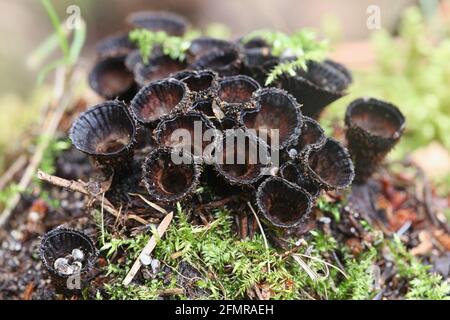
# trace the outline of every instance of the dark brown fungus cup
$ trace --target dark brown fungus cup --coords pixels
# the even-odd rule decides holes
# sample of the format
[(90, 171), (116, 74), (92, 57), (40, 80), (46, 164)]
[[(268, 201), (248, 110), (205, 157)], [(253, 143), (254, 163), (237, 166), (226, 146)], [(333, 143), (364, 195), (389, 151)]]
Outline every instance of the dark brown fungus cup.
[[(213, 149), (210, 150), (206, 150), (207, 146), (213, 144), (216, 140), (218, 136), (218, 132), (213, 123), (209, 120), (207, 116), (200, 112), (193, 111), (189, 111), (184, 113), (177, 113), (163, 118), (156, 128), (154, 133), (157, 144), (162, 146), (182, 148), (186, 149), (199, 159), (207, 160), (203, 156), (209, 159), (211, 155), (206, 155), (207, 151), (213, 151)], [(207, 134), (210, 136), (203, 136)]]
[(259, 187), (257, 191), (256, 201), (259, 210), (268, 223), (278, 228), (292, 228), (307, 222), (310, 216), (313, 201), (310, 195), (302, 188), (280, 177), (270, 177), (263, 182)]
[(350, 186), (354, 177), (354, 168), (353, 163), (347, 149), (339, 142), (332, 138), (327, 138), (326, 142), (322, 148), (318, 150), (314, 150), (310, 149), (301, 159), (307, 178), (320, 187), (326, 190), (333, 190), (344, 189)]
[(388, 152), (392, 149), (402, 136), (405, 128), (405, 118), (399, 109), (392, 104), (372, 98), (362, 98), (354, 101), (348, 106), (345, 117), (345, 121), (347, 128), (346, 135), (350, 152), (355, 162), (356, 182), (363, 183), (371, 176), (383, 160)]
[(138, 90), (138, 86), (135, 82), (133, 73), (129, 71), (125, 65), (125, 56), (118, 56), (114, 57), (109, 57), (103, 58), (96, 63), (89, 75), (89, 83), (91, 88), (101, 96), (106, 99), (111, 100), (116, 98), (127, 101), (131, 100)]
[(131, 110), (138, 122), (143, 125), (151, 127), (156, 125), (159, 121), (161, 117), (166, 115), (172, 112), (176, 112), (185, 108), (187, 108), (190, 103), (189, 94), (189, 90), (183, 82), (170, 78), (164, 80), (154, 81), (143, 87), (134, 98), (131, 102)]
[(300, 135), (296, 143), (294, 143), (292, 147), (289, 151), (289, 155), (293, 158), (297, 158), (309, 150), (306, 149), (310, 148), (314, 150), (320, 149), (326, 142), (326, 137), (324, 131), (318, 122), (309, 117), (303, 116), (303, 124)]
[(298, 163), (293, 161), (288, 161), (283, 164), (280, 168), (280, 176), (285, 179), (301, 187), (310, 194), (313, 198), (317, 198), (320, 194), (321, 190), (319, 186), (308, 178), (303, 172)]
[(132, 71), (140, 64), (144, 64), (143, 61), (141, 53), (139, 49), (135, 49), (127, 54), (125, 61), (125, 66), (126, 66), (128, 70)]
[(345, 95), (347, 89), (352, 80), (342, 70), (338, 69), (329, 63), (325, 63), (310, 61), (307, 65), (307, 71), (298, 69), (295, 76), (287, 75), (282, 75), (278, 81), (279, 86), (292, 94), (302, 106), (302, 110), (303, 114), (314, 119), (318, 119), (323, 109), (331, 103)]
[(181, 81), (185, 83), (188, 87), (193, 96), (192, 99), (195, 100), (201, 100), (210, 99), (216, 90), (218, 74), (211, 70), (202, 70), (198, 71), (190, 70), (183, 70), (170, 76)]
[[(72, 229), (60, 227), (52, 230), (45, 234), (41, 241), (39, 249), (39, 254), (43, 264), (50, 275), (53, 285), (58, 293), (70, 295), (81, 292), (80, 290), (87, 286), (85, 276), (95, 265), (98, 253), (94, 243), (89, 236), (79, 231)], [(80, 275), (80, 283), (81, 288), (74, 287), (77, 281), (71, 281), (71, 277), (73, 278)]]
[(156, 55), (151, 58), (147, 64), (143, 64), (139, 63), (133, 69), (135, 80), (139, 86), (143, 87), (152, 81), (160, 80), (164, 79), (168, 77), (173, 73), (177, 72), (186, 68), (186, 62), (174, 59), (166, 55), (160, 55)]
[[(257, 135), (270, 145), (273, 150), (277, 150), (282, 149), (290, 145), (297, 140), (301, 132), (302, 122), (302, 114), (299, 106), (294, 97), (283, 90), (275, 88), (266, 88), (258, 90), (255, 94), (256, 109), (243, 110), (240, 116), (240, 122), (248, 129), (255, 130)], [(275, 134), (278, 134), (278, 144), (275, 140)], [(267, 139), (262, 135), (267, 134)]]
[(240, 47), (238, 44), (221, 39), (219, 39), (208, 37), (200, 37), (191, 41), (190, 47), (187, 51), (187, 59), (189, 63), (193, 63), (196, 59), (205, 54), (209, 53), (213, 51), (224, 51), (230, 49), (240, 51)]
[(246, 49), (245, 52), (242, 71), (245, 74), (250, 76), (256, 80), (261, 86), (264, 86), (268, 75), (271, 70), (279, 63), (279, 58), (272, 56), (269, 48), (253, 48), (251, 49)]
[(214, 166), (217, 172), (231, 185), (248, 186), (252, 185), (259, 181), (263, 176), (269, 174), (269, 169), (271, 164), (270, 159), (269, 147), (260, 139), (242, 129), (237, 129), (224, 132), (222, 139), (218, 140), (219, 145), (216, 150)]
[(194, 193), (198, 185), (201, 172), (201, 167), (195, 162), (194, 157), (190, 154), (177, 149), (166, 147), (159, 147), (151, 152), (144, 162), (142, 169), (143, 173), (142, 180), (151, 198), (158, 201), (169, 202), (175, 202), (180, 201), (188, 197)]
[(134, 120), (129, 113), (125, 104), (118, 101), (106, 101), (81, 114), (71, 127), (69, 134), (71, 141), (75, 148), (92, 157), (102, 166), (107, 167), (111, 166), (119, 169), (131, 160), (132, 147), (136, 136), (136, 128)]
[(131, 27), (136, 28), (141, 28), (146, 29), (157, 32), (157, 31), (161, 31), (165, 32), (169, 35), (176, 36), (182, 36), (185, 32), (188, 27), (188, 23), (182, 16), (172, 13), (161, 11), (141, 11), (130, 14), (127, 18), (127, 22)]
[(225, 77), (219, 80), (216, 93), (216, 101), (223, 111), (226, 113), (231, 109), (237, 108), (240, 112), (242, 109), (253, 109), (255, 106), (254, 102), (252, 98), (254, 93), (261, 87), (255, 80), (248, 76), (242, 75), (237, 75), (235, 76)]
[(119, 56), (121, 57), (125, 56), (129, 54), (134, 50), (136, 50), (136, 46), (130, 41), (128, 33), (124, 34), (113, 35), (108, 37), (102, 40), (96, 44), (96, 49), (98, 56), (103, 57), (115, 57)]
[(201, 55), (191, 64), (191, 68), (197, 70), (210, 69), (216, 72), (221, 76), (227, 76), (239, 74), (241, 70), (242, 62), (243, 57), (240, 50), (234, 47), (231, 47), (226, 49), (219, 49), (210, 51)]

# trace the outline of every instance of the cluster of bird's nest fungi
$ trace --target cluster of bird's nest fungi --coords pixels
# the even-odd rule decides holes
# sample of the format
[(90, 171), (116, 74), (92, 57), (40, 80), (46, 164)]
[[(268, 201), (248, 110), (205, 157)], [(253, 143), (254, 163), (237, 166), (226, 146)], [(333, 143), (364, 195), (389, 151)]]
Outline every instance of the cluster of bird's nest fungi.
[[(281, 61), (294, 57), (278, 57), (271, 54), (271, 47), (262, 38), (255, 38), (250, 41), (229, 41), (205, 37), (192, 40), (184, 60), (173, 59), (156, 46), (147, 62), (127, 34), (107, 38), (97, 46), (98, 59), (89, 76), (90, 87), (106, 100), (80, 115), (71, 128), (70, 138), (75, 148), (89, 155), (105, 177), (113, 176), (112, 190), (127, 187), (127, 192), (147, 193), (148, 199), (168, 206), (189, 199), (199, 188), (201, 175), (209, 174), (204, 180), (209, 186), (228, 185), (235, 193), (244, 194), (257, 205), (260, 219), (273, 230), (288, 234), (293, 230), (302, 231), (311, 218), (310, 213), (322, 191), (347, 189), (352, 183), (365, 184), (386, 154), (399, 139), (404, 129), (405, 119), (399, 110), (391, 104), (372, 98), (361, 98), (351, 103), (345, 116), (348, 151), (344, 144), (326, 135), (317, 120), (325, 107), (345, 94), (352, 81), (351, 73), (342, 65), (331, 60), (307, 62), (307, 70), (298, 69), (295, 74), (284, 74), (268, 87), (263, 86), (271, 69)], [(61, 277), (74, 267), (67, 255), (83, 254), (83, 261), (74, 261), (87, 271), (97, 252), (91, 240), (82, 233), (74, 230), (59, 228), (48, 233), (42, 241), (41, 256), (51, 273)], [(128, 20), (132, 28), (143, 28), (181, 37), (188, 25), (183, 18), (172, 14), (141, 12), (132, 15)], [(191, 141), (190, 153), (171, 135), (178, 129), (186, 129), (193, 136), (198, 125), (204, 133), (207, 129), (214, 129), (210, 142)], [(220, 159), (243, 156), (244, 162), (232, 163), (225, 161), (199, 161), (211, 141), (214, 147), (211, 154), (220, 154)], [(277, 161), (257, 158), (256, 162), (250, 162), (252, 150), (264, 150), (271, 155), (277, 153)], [(245, 132), (245, 143), (224, 143), (226, 137), (236, 131)], [(278, 145), (271, 144), (271, 129), (278, 130)], [(172, 154), (181, 152), (184, 161), (178, 164), (172, 161)], [(126, 205), (126, 197), (116, 197), (116, 201)], [(262, 139), (258, 132), (269, 132), (268, 139)]]

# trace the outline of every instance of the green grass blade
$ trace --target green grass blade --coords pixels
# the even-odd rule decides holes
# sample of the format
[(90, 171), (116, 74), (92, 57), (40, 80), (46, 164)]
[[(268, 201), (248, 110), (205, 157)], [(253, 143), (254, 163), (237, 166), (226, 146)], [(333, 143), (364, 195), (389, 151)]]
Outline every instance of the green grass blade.
[(69, 63), (74, 65), (77, 61), (80, 55), (82, 49), (84, 45), (86, 38), (86, 25), (83, 19), (80, 21), (80, 25), (79, 27), (75, 29), (73, 38), (72, 43), (70, 48), (69, 59)]
[(41, 2), (47, 13), (51, 21), (52, 25), (54, 29), (58, 35), (59, 44), (65, 59), (67, 60), (69, 57), (69, 45), (66, 34), (65, 33), (60, 20), (50, 0), (41, 0)]

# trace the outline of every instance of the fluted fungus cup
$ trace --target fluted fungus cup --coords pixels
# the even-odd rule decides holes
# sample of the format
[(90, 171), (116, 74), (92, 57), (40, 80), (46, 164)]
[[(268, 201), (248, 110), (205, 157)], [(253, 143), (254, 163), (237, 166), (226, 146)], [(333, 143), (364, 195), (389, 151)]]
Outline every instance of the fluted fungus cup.
[(253, 99), (253, 94), (260, 89), (260, 85), (251, 77), (243, 75), (238, 75), (236, 76), (231, 76), (220, 79), (217, 87), (216, 98), (216, 102), (225, 113), (236, 114), (244, 109), (252, 109), (256, 107)]
[(39, 253), (41, 259), (47, 271), (50, 275), (52, 283), (55, 288), (56, 292), (68, 295), (79, 294), (82, 288), (87, 286), (85, 277), (94, 266), (98, 255), (98, 251), (94, 243), (90, 237), (83, 233), (73, 229), (60, 227), (52, 230), (45, 234), (42, 239), (40, 244)]
[(171, 78), (162, 80), (154, 81), (143, 87), (133, 99), (131, 102), (131, 111), (138, 122), (142, 125), (149, 127), (155, 127), (159, 122), (161, 117), (174, 112), (178, 112), (186, 108), (191, 103), (189, 95), (189, 90), (184, 82)]
[(185, 83), (189, 89), (191, 93), (193, 101), (210, 100), (213, 96), (216, 90), (218, 74), (211, 70), (202, 70), (198, 71), (190, 70), (183, 70), (170, 76)]
[(326, 106), (345, 95), (348, 87), (351, 83), (352, 79), (348, 76), (349, 72), (343, 65), (336, 67), (336, 63), (330, 64), (331, 63), (310, 61), (307, 65), (307, 70), (298, 69), (295, 75), (283, 75), (278, 82), (280, 87), (286, 90), (293, 95), (302, 106), (302, 111), (304, 115), (317, 120)]
[[(147, 64), (142, 63), (138, 63), (134, 66), (133, 71), (136, 83), (141, 87), (142, 87), (153, 81), (165, 79), (166, 78), (173, 73), (186, 69), (186, 63), (177, 59), (173, 59), (169, 56), (162, 54), (158, 54), (151, 57)], [(126, 63), (132, 66), (133, 62), (129, 60)]]
[(126, 169), (132, 158), (132, 148), (135, 140), (136, 132), (136, 128), (134, 119), (129, 113), (125, 104), (118, 101), (106, 101), (81, 114), (71, 127), (69, 135), (71, 141), (75, 148), (92, 157), (103, 169), (107, 170), (114, 168), (115, 174), (119, 174), (121, 171)]
[(318, 122), (311, 118), (304, 116), (302, 117), (303, 124), (301, 129), (301, 133), (296, 142), (290, 147), (289, 151), (289, 155), (294, 159), (300, 157), (311, 149), (314, 150), (318, 150), (323, 147), (326, 142), (326, 137), (324, 131)]
[(242, 129), (225, 131), (224, 136), (217, 142), (221, 144), (217, 148), (214, 165), (217, 172), (225, 181), (231, 185), (244, 186), (248, 187), (256, 183), (265, 175), (269, 174), (271, 163), (269, 147), (260, 139)]
[(144, 162), (142, 169), (143, 173), (142, 180), (151, 198), (159, 201), (171, 203), (184, 200), (194, 193), (198, 185), (201, 172), (201, 167), (197, 164), (192, 155), (181, 149), (166, 147), (159, 147), (150, 153)]
[(321, 189), (319, 185), (307, 177), (303, 172), (301, 167), (299, 163), (295, 161), (288, 161), (283, 164), (280, 168), (280, 176), (286, 180), (299, 186), (309, 193), (313, 199), (317, 198), (320, 195)]
[(322, 148), (318, 150), (309, 149), (309, 152), (306, 153), (301, 160), (307, 177), (321, 188), (327, 190), (337, 190), (344, 189), (350, 186), (354, 178), (354, 168), (353, 163), (347, 149), (339, 142), (332, 138), (327, 138), (326, 142)]
[(105, 57), (100, 59), (94, 66), (89, 75), (89, 85), (94, 91), (107, 100), (116, 99), (130, 101), (136, 93), (138, 89), (138, 87), (134, 79), (134, 74), (125, 66), (125, 56), (113, 56), (111, 57)]
[(256, 131), (257, 135), (270, 145), (273, 150), (280, 150), (290, 145), (297, 140), (301, 132), (302, 122), (302, 113), (299, 105), (293, 96), (283, 90), (275, 88), (264, 88), (259, 90), (255, 93), (256, 107), (254, 110), (243, 110), (240, 116), (240, 122), (247, 129)]
[(282, 229), (298, 227), (299, 225), (304, 224), (309, 220), (313, 201), (310, 195), (302, 188), (280, 177), (269, 177), (258, 187), (256, 199), (257, 205), (266, 222), (271, 226)]
[(399, 109), (392, 104), (384, 101), (372, 98), (362, 98), (354, 101), (348, 106), (345, 117), (345, 121), (347, 128), (346, 135), (349, 149), (355, 163), (355, 170), (356, 174), (355, 181), (359, 184), (366, 182), (376, 170), (387, 154), (398, 142), (404, 132), (405, 126), (405, 118)]

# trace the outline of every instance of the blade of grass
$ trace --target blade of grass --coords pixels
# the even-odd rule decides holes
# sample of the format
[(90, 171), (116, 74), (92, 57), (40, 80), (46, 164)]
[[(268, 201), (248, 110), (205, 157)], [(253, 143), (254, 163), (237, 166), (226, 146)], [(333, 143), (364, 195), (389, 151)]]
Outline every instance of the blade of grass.
[(75, 30), (72, 42), (70, 49), (69, 58), (69, 63), (74, 65), (77, 61), (80, 55), (82, 49), (84, 45), (86, 38), (86, 23), (81, 19), (79, 27), (75, 29)]
[(58, 36), (59, 44), (65, 60), (69, 59), (69, 43), (68, 41), (60, 20), (53, 5), (50, 0), (41, 0), (41, 2), (47, 13), (49, 17), (53, 27), (56, 32)]

